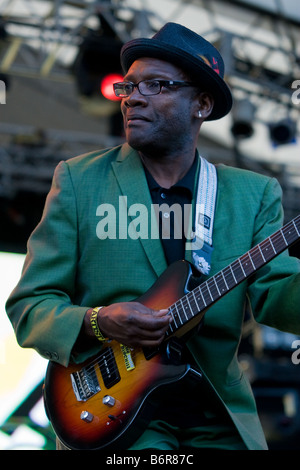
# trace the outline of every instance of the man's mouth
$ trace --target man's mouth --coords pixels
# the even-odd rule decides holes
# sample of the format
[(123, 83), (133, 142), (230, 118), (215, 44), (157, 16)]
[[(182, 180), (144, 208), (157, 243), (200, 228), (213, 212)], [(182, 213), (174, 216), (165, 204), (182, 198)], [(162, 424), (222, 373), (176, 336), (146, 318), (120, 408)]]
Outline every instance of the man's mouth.
[(149, 119), (142, 115), (138, 114), (133, 114), (135, 115), (129, 115), (126, 117), (127, 123), (131, 123), (137, 121), (143, 121), (148, 122), (149, 120)]

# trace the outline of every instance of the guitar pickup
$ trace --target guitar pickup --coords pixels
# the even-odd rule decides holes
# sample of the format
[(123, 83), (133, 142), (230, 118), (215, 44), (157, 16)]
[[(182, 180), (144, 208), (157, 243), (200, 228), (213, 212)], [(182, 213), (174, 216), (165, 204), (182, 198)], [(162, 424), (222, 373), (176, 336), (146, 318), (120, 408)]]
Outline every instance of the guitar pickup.
[(86, 401), (97, 393), (101, 390), (96, 374), (94, 367), (87, 368), (83, 367), (82, 369), (76, 372), (70, 374), (73, 390), (75, 394), (77, 401)]
[(105, 386), (108, 389), (120, 381), (120, 376), (116, 361), (114, 355), (112, 347), (107, 347), (100, 356), (98, 363)]
[(76, 372), (70, 373), (73, 390), (76, 397), (77, 401), (85, 401), (101, 391), (96, 372), (95, 367), (99, 366), (99, 367), (104, 384), (107, 389), (111, 388), (115, 384), (120, 381), (120, 376), (119, 372), (112, 348), (107, 346), (101, 353), (98, 358), (98, 362), (93, 366), (87, 366)]

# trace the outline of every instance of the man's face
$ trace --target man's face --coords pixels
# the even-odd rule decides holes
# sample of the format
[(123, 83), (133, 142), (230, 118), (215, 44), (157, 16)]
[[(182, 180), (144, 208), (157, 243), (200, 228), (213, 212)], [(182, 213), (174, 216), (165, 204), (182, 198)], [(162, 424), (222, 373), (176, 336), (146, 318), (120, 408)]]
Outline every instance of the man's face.
[[(124, 127), (127, 142), (135, 149), (147, 153), (154, 151), (169, 151), (173, 149), (184, 148), (185, 143), (192, 140), (192, 122), (195, 126), (195, 107), (197, 103), (195, 89), (192, 87), (176, 88), (171, 89), (163, 87), (160, 94), (149, 96), (142, 96), (136, 87), (128, 98), (122, 98), (121, 109), (124, 120)], [(136, 84), (143, 80), (155, 79), (160, 80), (170, 80), (189, 81), (188, 77), (176, 66), (162, 60), (150, 58), (142, 58), (135, 61), (129, 69), (123, 80)]]

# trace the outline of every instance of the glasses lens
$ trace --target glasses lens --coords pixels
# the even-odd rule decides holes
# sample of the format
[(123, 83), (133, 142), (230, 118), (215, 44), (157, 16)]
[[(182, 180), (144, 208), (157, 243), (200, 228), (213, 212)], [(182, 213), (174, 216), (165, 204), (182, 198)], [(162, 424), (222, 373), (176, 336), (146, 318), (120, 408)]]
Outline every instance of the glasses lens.
[(130, 95), (132, 91), (132, 85), (129, 83), (123, 82), (119, 82), (121, 83), (117, 83), (113, 84), (115, 95), (118, 97), (126, 97)]
[(160, 82), (155, 80), (149, 80), (145, 81), (141, 81), (139, 84), (139, 89), (140, 93), (147, 96), (148, 95), (152, 95), (159, 94), (160, 92), (161, 87), (160, 86)]
[(121, 98), (128, 97), (132, 93), (135, 86), (137, 86), (140, 93), (145, 96), (159, 94), (161, 90), (161, 86), (159, 81), (155, 80), (145, 80), (147, 81), (142, 81), (137, 85), (135, 85), (129, 82), (120, 82), (113, 84), (114, 91), (116, 96)]

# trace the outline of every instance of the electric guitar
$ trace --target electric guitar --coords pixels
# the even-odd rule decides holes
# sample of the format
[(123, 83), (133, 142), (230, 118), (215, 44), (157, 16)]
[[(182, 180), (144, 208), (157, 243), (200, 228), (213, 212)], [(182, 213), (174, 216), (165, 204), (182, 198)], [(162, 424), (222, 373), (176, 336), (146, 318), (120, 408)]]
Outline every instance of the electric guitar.
[(50, 361), (46, 373), (44, 388), (45, 405), (48, 416), (59, 439), (70, 449), (79, 450), (87, 449), (96, 450), (114, 448), (127, 448), (144, 430), (150, 418), (147, 414), (147, 410), (156, 391), (188, 377), (201, 378), (201, 372), (180, 361), (181, 352), (177, 342), (196, 329), (208, 308), (259, 269), (289, 247), (300, 238), (300, 214), (275, 233), (209, 279), (195, 287), (195, 273), (193, 268), (187, 261), (179, 261), (170, 266), (147, 292), (136, 300), (149, 307), (155, 309), (168, 308), (173, 318), (168, 328), (164, 341), (158, 350), (130, 349), (123, 346), (114, 340), (104, 344), (98, 355), (82, 364), (66, 367)]

